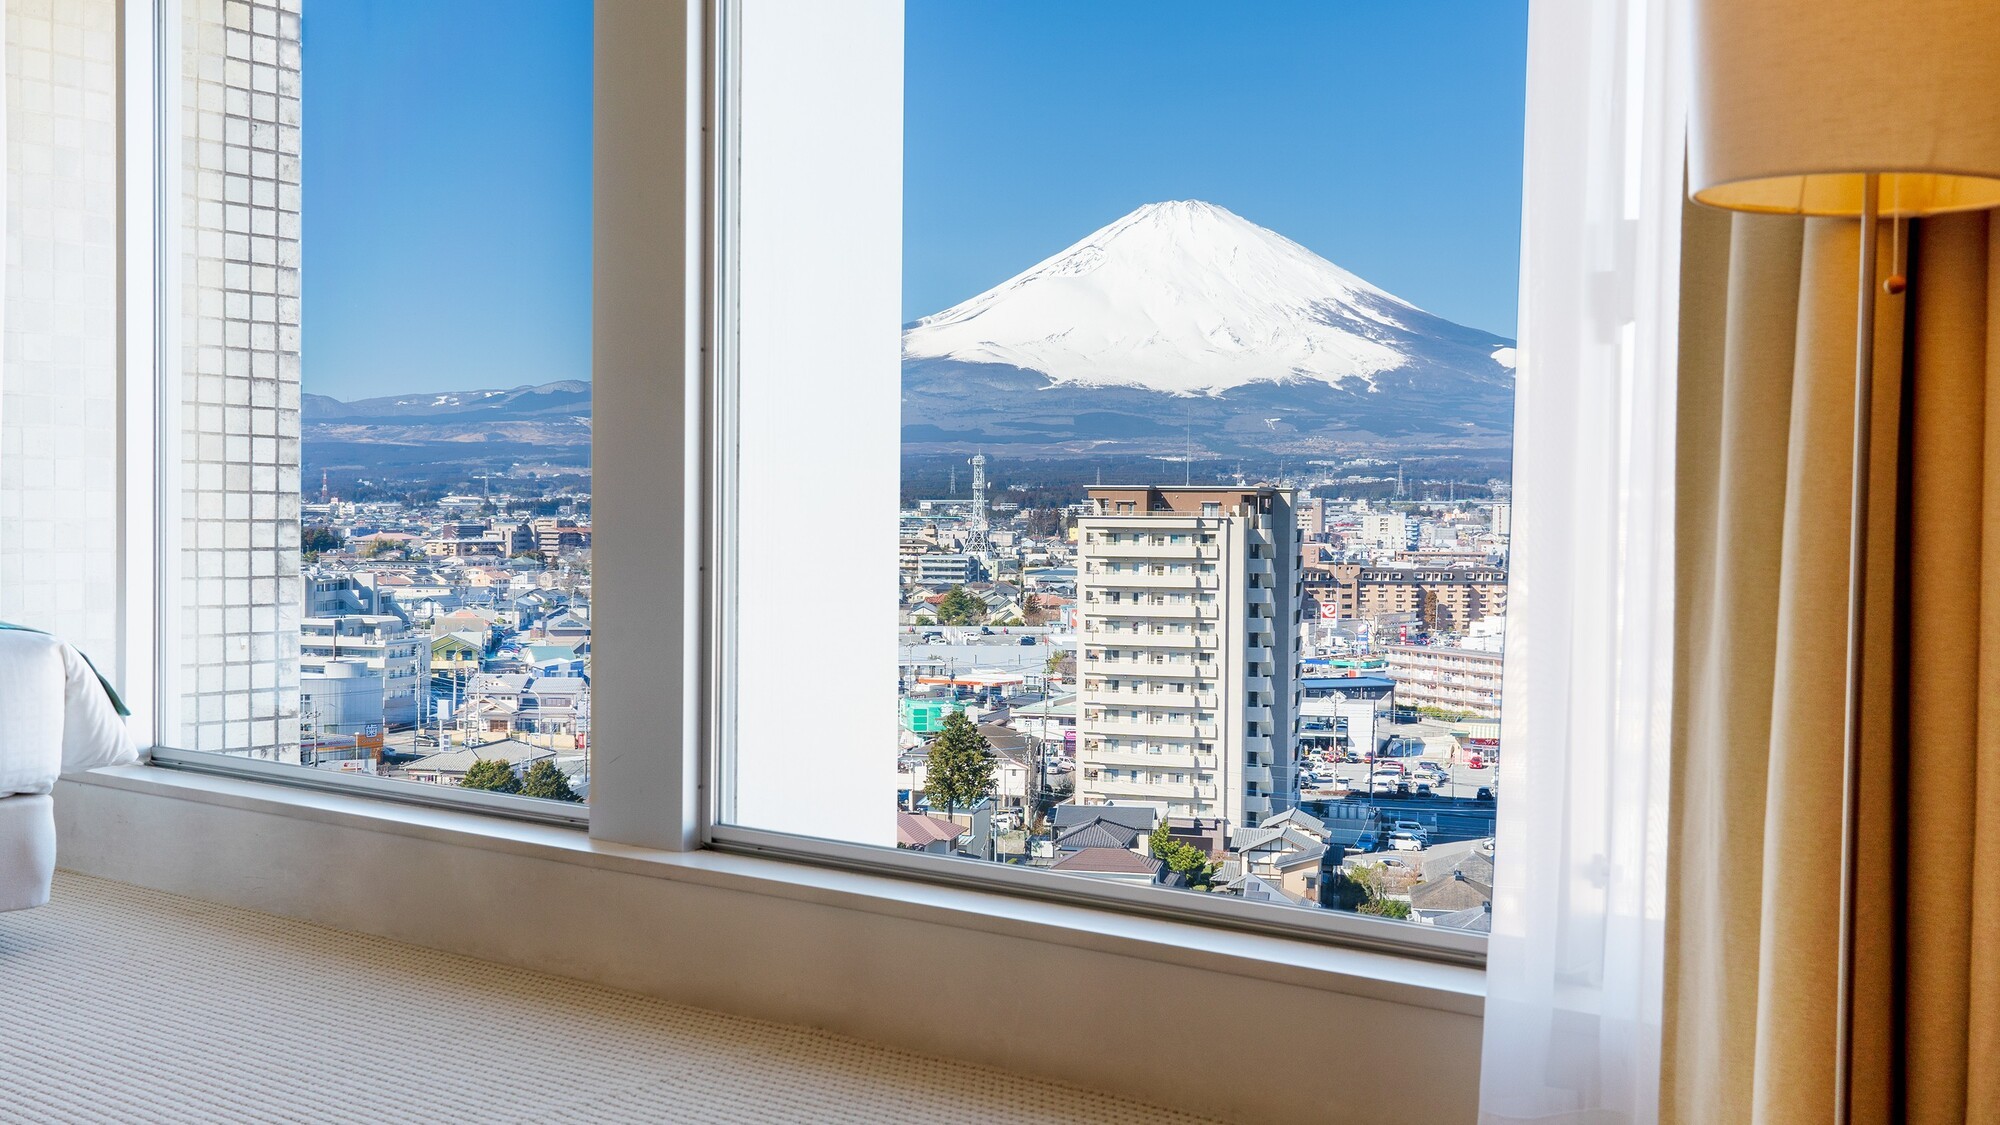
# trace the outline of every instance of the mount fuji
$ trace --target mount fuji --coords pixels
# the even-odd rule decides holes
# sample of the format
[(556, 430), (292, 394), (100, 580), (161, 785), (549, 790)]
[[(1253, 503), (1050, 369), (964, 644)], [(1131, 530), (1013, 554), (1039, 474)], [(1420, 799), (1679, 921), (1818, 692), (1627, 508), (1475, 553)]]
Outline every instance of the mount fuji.
[(1297, 243), (1209, 202), (1149, 203), (985, 293), (906, 326), (902, 339), (905, 450), (945, 452), (971, 443), (1011, 447), (1016, 453), (1176, 452), (1190, 439), (1212, 454), (1504, 450), (1510, 437), (1513, 389), (1513, 341), (1433, 315), (1320, 257)]

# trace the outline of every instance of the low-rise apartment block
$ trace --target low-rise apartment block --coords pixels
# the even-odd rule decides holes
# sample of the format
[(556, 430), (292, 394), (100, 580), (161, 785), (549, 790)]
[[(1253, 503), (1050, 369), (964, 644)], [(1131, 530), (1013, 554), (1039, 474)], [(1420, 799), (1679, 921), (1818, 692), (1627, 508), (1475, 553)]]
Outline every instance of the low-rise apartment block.
[(1507, 572), (1504, 567), (1484, 566), (1401, 565), (1381, 567), (1344, 563), (1316, 568), (1307, 584), (1308, 591), (1321, 608), (1322, 619), (1361, 619), (1410, 612), (1442, 629), (1461, 633), (1482, 617), (1505, 615), (1507, 603)]
[(1501, 653), (1457, 648), (1395, 645), (1387, 647), (1387, 676), (1395, 681), (1398, 704), (1417, 707), (1428, 706), (1486, 717), (1500, 716), (1503, 659)]
[(390, 728), (406, 728), (417, 722), (429, 667), (430, 645), (428, 636), (416, 631), (400, 616), (385, 614), (352, 614), (300, 619), (300, 659), (304, 673), (319, 673), (333, 665), (359, 661), (379, 676), (382, 709), (375, 721)]

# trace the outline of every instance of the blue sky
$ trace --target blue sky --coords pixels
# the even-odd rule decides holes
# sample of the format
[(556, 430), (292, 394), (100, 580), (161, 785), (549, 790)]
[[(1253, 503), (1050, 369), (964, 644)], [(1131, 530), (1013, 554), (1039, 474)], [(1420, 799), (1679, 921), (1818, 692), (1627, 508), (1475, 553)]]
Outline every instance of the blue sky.
[(1376, 284), (1441, 316), (1510, 337), (1515, 336), (1527, 4), (1524, 0), (1262, 0), (1256, 3), (1172, 0), (914, 0), (907, 7), (905, 320), (936, 312), (998, 283), (1142, 204), (1166, 199), (1205, 198), (1287, 236)]
[(510, 386), (590, 375), (591, 8), (587, 0), (336, 0), (306, 5), (302, 23), (302, 366), (305, 391), (348, 399), (409, 392)]
[[(1295, 0), (1232, 4), (1195, 0), (909, 0), (904, 319), (931, 314), (997, 283), (1147, 201), (1206, 198), (1290, 237), (1386, 289), (1454, 321), (1514, 335), (1526, 0), (1427, 0), (1419, 3)], [(589, 0), (340, 0), (310, 5), (303, 24), (303, 359), (306, 390), (342, 399), (589, 377), (591, 41)]]

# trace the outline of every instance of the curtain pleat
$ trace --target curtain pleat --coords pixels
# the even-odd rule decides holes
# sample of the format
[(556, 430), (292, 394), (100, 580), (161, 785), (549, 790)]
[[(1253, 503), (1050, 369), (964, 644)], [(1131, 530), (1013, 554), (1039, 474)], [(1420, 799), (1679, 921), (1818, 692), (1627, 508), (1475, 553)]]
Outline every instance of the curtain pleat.
[[(1979, 703), (1972, 732), (1974, 763), (1967, 773), (1977, 798), (1974, 813), (1963, 829), (1970, 854), (1967, 991), (1970, 998), (1966, 1011), (1967, 1105), (1978, 1109), (1967, 1118), (1985, 1123), (2000, 1122), (2000, 1009), (2000, 905), (2000, 401), (1983, 416), (1980, 522), (1983, 546), (1979, 557), (1980, 590), (1994, 594), (1983, 598), (1968, 623), (1978, 637), (1996, 642), (1982, 643), (1972, 661), (1978, 668), (1976, 687)], [(1984, 386), (2000, 389), (2000, 224), (1989, 214), (1986, 233)]]
[[(1858, 225), (1850, 221), (1731, 216), (1691, 207), (1684, 220), (1680, 412), (1674, 808), (1662, 1120), (1692, 1122), (1824, 1121), (1832, 1117), (1840, 904), (1841, 790)], [(1857, 1121), (2000, 1122), (2000, 672), (2000, 409), (1986, 410), (1988, 394), (2000, 395), (2000, 237), (1984, 214), (1936, 218), (1903, 230), (1912, 282), (1907, 296), (1878, 296), (1873, 400), (1854, 1084)], [(1879, 278), (1894, 269), (1895, 232), (1883, 226)]]

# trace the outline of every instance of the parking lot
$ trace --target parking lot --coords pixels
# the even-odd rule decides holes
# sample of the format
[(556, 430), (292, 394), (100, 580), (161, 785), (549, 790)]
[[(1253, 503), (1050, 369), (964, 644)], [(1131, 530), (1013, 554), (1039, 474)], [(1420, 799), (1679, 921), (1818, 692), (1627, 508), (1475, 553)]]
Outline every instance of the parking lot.
[[(1335, 802), (1350, 809), (1358, 805), (1378, 810), (1384, 820), (1413, 819), (1426, 826), (1432, 844), (1487, 838), (1493, 836), (1497, 789), (1497, 767), (1482, 755), (1485, 768), (1473, 769), (1462, 752), (1454, 762), (1447, 754), (1428, 753), (1420, 757), (1385, 758), (1371, 767), (1369, 762), (1311, 763), (1316, 772), (1333, 775), (1333, 784), (1319, 787), (1301, 786), (1300, 803), (1309, 813), (1317, 802)], [(1393, 761), (1404, 765), (1411, 795), (1369, 793), (1371, 768), (1382, 768)], [(1429, 797), (1417, 795), (1416, 782), (1434, 776)], [(1419, 762), (1436, 766), (1436, 775), (1418, 769)], [(1489, 796), (1479, 796), (1482, 789), (1489, 790)]]

